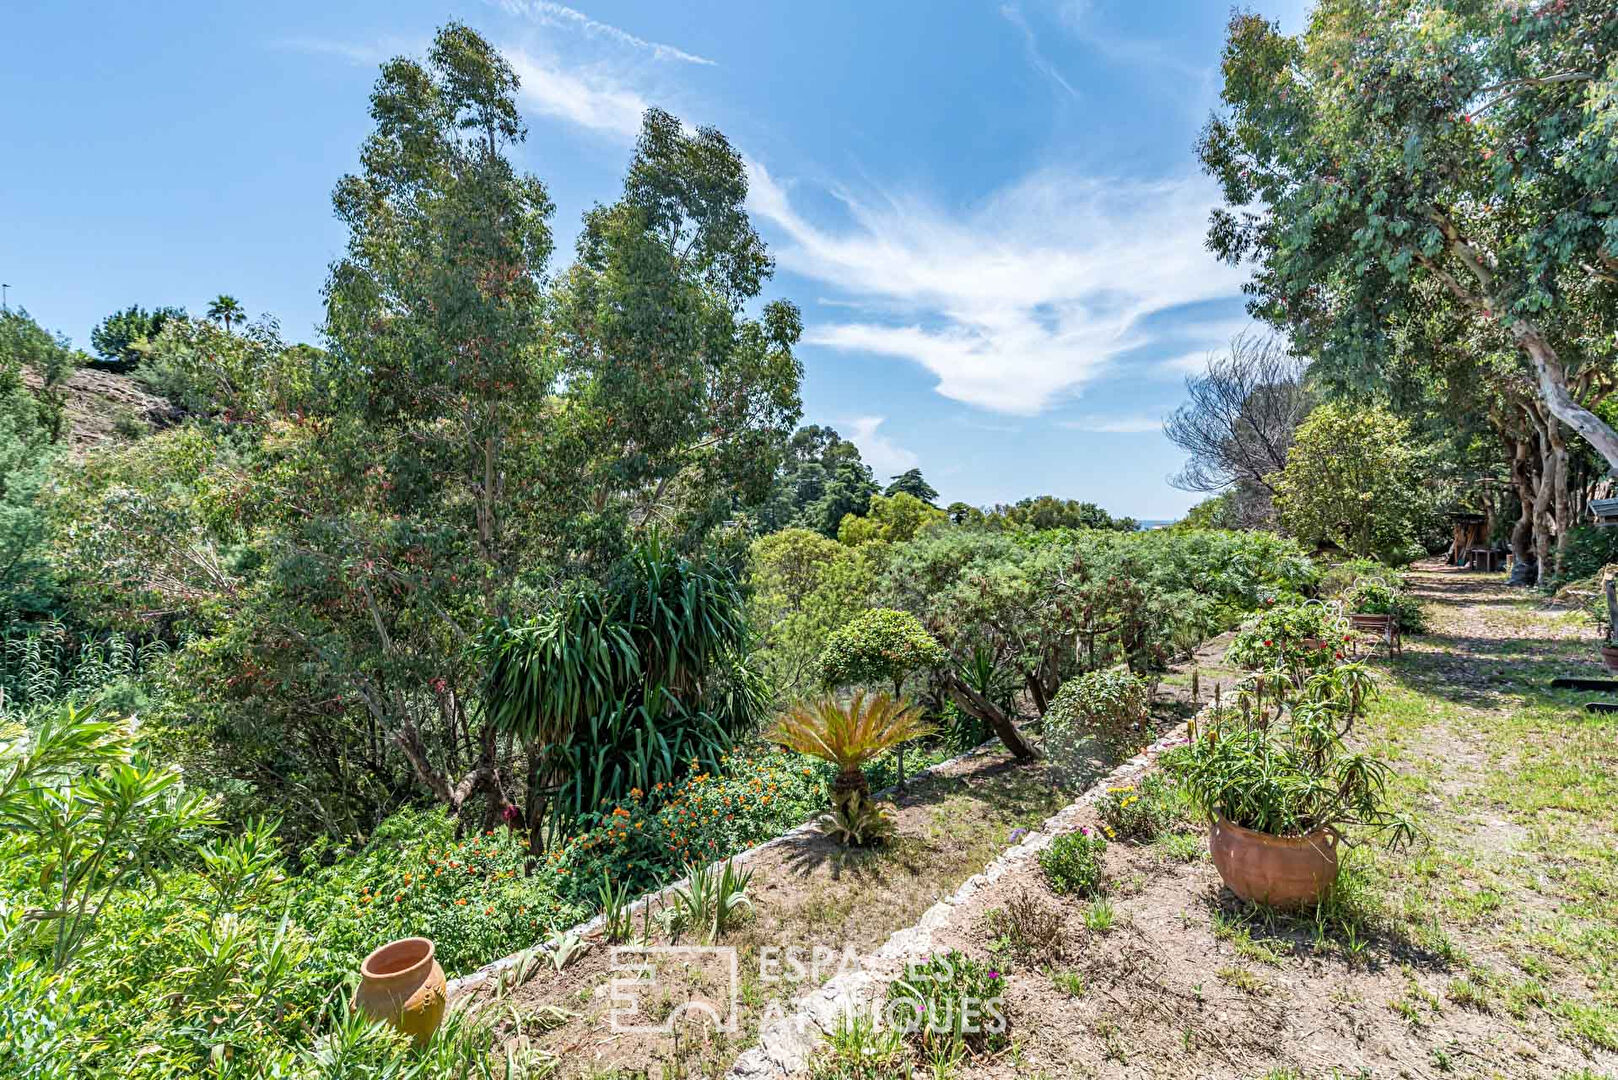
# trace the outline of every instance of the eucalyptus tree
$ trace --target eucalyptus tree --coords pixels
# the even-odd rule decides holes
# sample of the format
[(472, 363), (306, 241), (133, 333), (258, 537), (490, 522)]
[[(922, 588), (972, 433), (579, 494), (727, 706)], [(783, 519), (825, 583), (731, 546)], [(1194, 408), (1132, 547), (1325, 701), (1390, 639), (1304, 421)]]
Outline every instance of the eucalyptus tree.
[(1423, 282), (1436, 283), (1475, 322), (1499, 327), (1529, 372), (1539, 405), (1618, 467), (1618, 433), (1590, 408), (1592, 392), (1612, 380), (1618, 297), (1618, 26), (1606, 4), (1561, 2), (1530, 8), (1501, 3), (1462, 4), (1440, 0), (1322, 0), (1300, 36), (1288, 37), (1260, 17), (1240, 12), (1231, 19), (1224, 60), (1223, 110), (1210, 121), (1198, 149), (1204, 164), (1220, 181), (1227, 207), (1214, 213), (1208, 244), (1221, 258), (1258, 264), (1249, 288), (1253, 313), (1290, 332), (1298, 350), (1358, 368), (1367, 383), (1388, 354), (1390, 326)]
[[(517, 170), (507, 154), (526, 135), (516, 106), (517, 78), (509, 64), (477, 33), (453, 21), (438, 31), (425, 63), (399, 57), (384, 64), (370, 101), (375, 130), (361, 149), (362, 172), (339, 181), (333, 204), (350, 231), (346, 252), (333, 266), (326, 288), (332, 414), (320, 427), (316, 488), (280, 543), (289, 602), (314, 588), (337, 602), (342, 618), (299, 618), (288, 603), (285, 623), (293, 637), (337, 667), (373, 719), (407, 757), (421, 781), (452, 809), (482, 792), (492, 813), (510, 801), (493, 726), (476, 725), (468, 709), (472, 677), (462, 654), (484, 622), (510, 613), (521, 572), (532, 560), (522, 499), (542, 464), (531, 449), (555, 384), (556, 369), (543, 356), (545, 266), (552, 250), (549, 195), (540, 179)], [(434, 749), (463, 773), (451, 775)]]
[[(359, 171), (338, 183), (333, 203), (350, 236), (326, 283), (325, 349), (275, 348), (247, 333), (229, 350), (214, 327), (161, 333), (175, 375), (200, 401), (188, 422), (99, 459), (74, 482), (60, 552), (82, 602), (110, 621), (182, 625), (195, 635), (177, 658), (186, 715), (175, 717), (248, 802), (290, 802), (337, 833), (360, 830), (421, 789), (462, 817), (517, 821), (548, 797), (543, 764), (555, 758), (540, 728), (492, 722), (475, 648), (488, 626), (533, 626), (580, 589), (616, 598), (637, 543), (657, 531), (688, 552), (764, 494), (798, 411), (797, 312), (787, 303), (753, 306), (771, 263), (747, 220), (741, 160), (716, 131), (688, 134), (667, 114), (651, 112), (620, 201), (589, 213), (576, 265), (550, 277), (552, 205), (542, 182), (512, 165), (512, 148), (523, 139), (514, 70), (477, 34), (455, 22), (439, 31), (424, 61), (399, 57), (384, 64), (370, 101), (374, 130), (362, 147)], [(616, 726), (589, 728), (607, 742), (579, 759), (613, 761)]]
[(784, 300), (765, 302), (755, 318), (747, 313), (773, 272), (773, 262), (746, 213), (747, 178), (744, 161), (719, 131), (705, 127), (689, 133), (674, 116), (649, 108), (618, 202), (587, 212), (574, 265), (557, 280), (552, 342), (564, 369), (568, 407), (561, 419), (565, 437), (554, 452), (580, 465), (578, 471), (555, 477), (559, 490), (584, 497), (584, 510), (636, 534), (656, 525), (686, 538), (699, 537), (743, 507), (765, 501), (800, 411), (801, 366), (791, 350), (803, 331), (798, 309)]

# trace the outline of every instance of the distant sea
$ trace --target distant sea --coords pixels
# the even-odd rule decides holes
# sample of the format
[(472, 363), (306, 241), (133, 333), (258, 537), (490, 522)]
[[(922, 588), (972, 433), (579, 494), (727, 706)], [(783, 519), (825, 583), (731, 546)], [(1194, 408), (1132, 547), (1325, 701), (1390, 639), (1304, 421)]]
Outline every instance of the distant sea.
[(1165, 527), (1176, 523), (1180, 519), (1137, 519), (1138, 529), (1142, 531)]

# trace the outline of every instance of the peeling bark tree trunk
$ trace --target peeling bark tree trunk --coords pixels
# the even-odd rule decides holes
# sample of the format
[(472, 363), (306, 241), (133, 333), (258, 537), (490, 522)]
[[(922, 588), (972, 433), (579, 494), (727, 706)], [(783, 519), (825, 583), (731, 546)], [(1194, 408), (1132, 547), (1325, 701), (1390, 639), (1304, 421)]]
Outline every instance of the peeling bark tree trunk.
[(1553, 499), (1555, 466), (1547, 432), (1547, 422), (1554, 423), (1554, 418), (1546, 416), (1543, 409), (1537, 405), (1529, 410), (1536, 431), (1535, 439), (1538, 456), (1537, 482), (1532, 514), (1535, 548), (1540, 580), (1545, 579), (1551, 573), (1550, 556), (1550, 542), (1554, 526), (1551, 513)]
[(1506, 320), (1511, 337), (1528, 358), (1534, 370), (1540, 401), (1550, 414), (1582, 436), (1606, 462), (1611, 472), (1618, 473), (1618, 433), (1588, 408), (1580, 404), (1572, 394), (1565, 365), (1540, 327), (1531, 320), (1507, 315), (1509, 308), (1496, 276), (1496, 266), (1489, 254), (1466, 238), (1447, 212), (1436, 206), (1429, 209), (1428, 218), (1437, 225), (1445, 238), (1447, 250), (1463, 265), (1478, 287), (1475, 291), (1464, 286), (1456, 276), (1425, 255), (1416, 254), (1417, 260), (1430, 269), (1458, 300), (1485, 318)]
[(1553, 417), (1547, 425), (1554, 472), (1552, 500), (1552, 511), (1556, 530), (1555, 571), (1558, 576), (1561, 572), (1569, 532), (1573, 523), (1569, 485), (1569, 455), (1560, 429), (1561, 423)]
[(1511, 326), (1512, 336), (1534, 364), (1541, 396), (1546, 407), (1555, 418), (1565, 423), (1587, 441), (1607, 463), (1611, 471), (1618, 472), (1618, 434), (1594, 413), (1577, 402), (1569, 391), (1566, 371), (1555, 351), (1535, 324), (1525, 320), (1516, 320)]

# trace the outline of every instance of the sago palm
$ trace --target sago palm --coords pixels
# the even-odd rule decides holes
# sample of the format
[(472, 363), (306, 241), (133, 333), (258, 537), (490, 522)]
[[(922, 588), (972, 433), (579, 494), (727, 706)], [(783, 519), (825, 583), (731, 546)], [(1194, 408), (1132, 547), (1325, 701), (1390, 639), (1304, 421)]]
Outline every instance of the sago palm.
[(889, 749), (916, 738), (931, 734), (937, 729), (923, 720), (918, 706), (885, 693), (866, 695), (862, 690), (845, 703), (829, 696), (813, 702), (799, 702), (777, 721), (768, 738), (791, 749), (831, 762), (840, 770), (833, 786), (833, 804), (840, 805), (854, 792), (868, 798), (871, 789), (861, 767)]

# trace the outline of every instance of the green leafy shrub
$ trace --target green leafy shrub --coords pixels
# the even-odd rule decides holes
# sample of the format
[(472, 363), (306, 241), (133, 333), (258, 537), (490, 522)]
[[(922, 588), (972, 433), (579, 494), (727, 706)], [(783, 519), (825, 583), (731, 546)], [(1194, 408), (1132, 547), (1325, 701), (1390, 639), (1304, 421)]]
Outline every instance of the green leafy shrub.
[(1184, 791), (1173, 779), (1162, 772), (1154, 772), (1137, 783), (1109, 788), (1097, 805), (1104, 831), (1109, 838), (1147, 844), (1170, 829), (1185, 817), (1186, 799)]
[(1149, 725), (1149, 689), (1146, 682), (1122, 667), (1086, 673), (1064, 683), (1044, 715), (1044, 745), (1051, 775), (1058, 784), (1069, 787), (1082, 786), (1092, 773), (1096, 760), (1122, 749), (1132, 749), (1142, 742)]
[(912, 613), (888, 608), (873, 608), (861, 613), (847, 624), (831, 633), (819, 659), (822, 680), (830, 687), (857, 685), (884, 687), (891, 684), (895, 695), (900, 693), (904, 681), (911, 673), (944, 664), (949, 656)]
[(720, 860), (805, 822), (824, 809), (835, 769), (826, 762), (757, 743), (722, 757), (720, 771), (713, 773), (693, 767), (675, 784), (655, 783), (650, 791), (632, 789), (625, 799), (582, 816), (583, 831), (547, 856), (562, 879), (558, 888), (566, 894), (589, 897), (605, 873), (615, 882), (628, 881), (636, 894), (678, 876), (684, 863)]
[(1325, 667), (1341, 659), (1342, 646), (1350, 640), (1348, 622), (1335, 607), (1318, 601), (1275, 605), (1246, 620), (1232, 641), (1226, 655), (1228, 661), (1250, 670), (1310, 670)]
[(1344, 599), (1350, 613), (1392, 614), (1402, 630), (1418, 634), (1426, 629), (1424, 610), (1418, 600), (1401, 589), (1382, 580), (1362, 579), (1349, 590)]
[(907, 1032), (910, 1041), (925, 1054), (943, 1057), (964, 1048), (974, 1053), (995, 1052), (1009, 1045), (1010, 1019), (1004, 1003), (1003, 979), (999, 970), (954, 950), (908, 967), (904, 976), (890, 985), (882, 1014), (888, 1026)]
[(1430, 471), (1425, 453), (1407, 421), (1382, 407), (1327, 402), (1316, 406), (1298, 429), (1284, 469), (1271, 478), (1277, 493), (1275, 502), (1279, 519), (1291, 534), (1313, 541), (1329, 541), (1362, 557), (1379, 556), (1388, 561), (1406, 561), (1421, 549), (1411, 550), (1425, 520), (1433, 514), (1435, 496), (1423, 479)]
[(1618, 529), (1600, 527), (1589, 525), (1577, 525), (1569, 530), (1561, 555), (1560, 570), (1553, 585), (1590, 578), (1600, 573), (1604, 567), (1618, 561)]
[(940, 713), (940, 738), (948, 750), (955, 754), (964, 753), (982, 744), (992, 736), (993, 730), (983, 719), (962, 710), (956, 702), (946, 702)]
[(553, 929), (583, 920), (590, 910), (547, 872), (525, 877), (527, 838), (504, 827), (456, 840), (455, 822), (440, 809), (409, 809), (396, 813), (380, 826), (363, 848), (321, 866), (333, 853), (319, 840), (304, 850), (306, 869), (291, 900), (291, 916), (310, 931), (316, 959), (342, 973), (379, 943), (407, 935), (433, 938), (439, 961), (451, 977), (469, 972), (488, 961), (524, 948)]
[(1104, 877), (1103, 858), (1107, 845), (1106, 838), (1082, 826), (1079, 831), (1061, 834), (1039, 853), (1039, 864), (1049, 887), (1058, 894), (1088, 897), (1097, 895), (1102, 889)]

